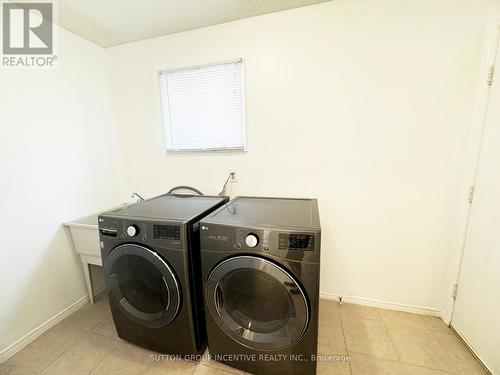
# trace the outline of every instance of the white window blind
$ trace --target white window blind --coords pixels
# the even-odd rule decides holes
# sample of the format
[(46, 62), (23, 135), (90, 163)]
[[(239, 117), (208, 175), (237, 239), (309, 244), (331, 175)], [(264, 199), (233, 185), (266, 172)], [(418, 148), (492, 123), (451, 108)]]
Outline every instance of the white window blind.
[(236, 150), (246, 150), (245, 110), (244, 105), (243, 63), (241, 59), (236, 61), (191, 68), (160, 72), (160, 84), (163, 120), (167, 150), (172, 151)]

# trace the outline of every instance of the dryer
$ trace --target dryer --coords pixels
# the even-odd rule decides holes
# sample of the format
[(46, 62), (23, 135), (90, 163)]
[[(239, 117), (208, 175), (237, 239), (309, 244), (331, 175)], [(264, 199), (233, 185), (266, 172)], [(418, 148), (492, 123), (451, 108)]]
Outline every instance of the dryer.
[(99, 215), (100, 244), (105, 278), (113, 320), (119, 337), (132, 343), (161, 353), (185, 355), (199, 354), (206, 344), (200, 263), (199, 234), (198, 220), (229, 200), (225, 197), (218, 197), (183, 195), (163, 195)]
[(316, 374), (316, 364), (320, 263), (321, 229), (316, 199), (263, 198), (257, 197), (238, 197), (201, 220), (201, 256), (209, 351), (214, 359), (244, 371), (256, 374)]

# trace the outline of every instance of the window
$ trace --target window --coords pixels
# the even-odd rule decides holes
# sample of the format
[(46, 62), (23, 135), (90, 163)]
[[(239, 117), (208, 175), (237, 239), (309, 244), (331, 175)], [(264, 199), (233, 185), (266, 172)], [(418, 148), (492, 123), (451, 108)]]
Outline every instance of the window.
[(244, 102), (243, 64), (241, 60), (211, 65), (160, 72), (161, 101), (166, 145), (167, 150), (174, 151), (246, 150), (245, 111)]

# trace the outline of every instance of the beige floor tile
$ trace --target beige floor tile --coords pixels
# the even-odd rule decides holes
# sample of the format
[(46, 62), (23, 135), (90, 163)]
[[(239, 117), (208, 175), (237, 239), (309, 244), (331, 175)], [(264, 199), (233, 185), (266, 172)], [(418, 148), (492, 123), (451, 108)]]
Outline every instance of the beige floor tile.
[(14, 375), (20, 373), (33, 371), (38, 372), (43, 370), (58, 358), (66, 351), (70, 349), (80, 338), (80, 331), (70, 327), (51, 329), (42, 335), (7, 361), (2, 372)]
[(442, 320), (441, 318), (432, 316), (420, 315), (423, 320), (427, 329), (434, 330), (446, 330), (450, 329)]
[(401, 325), (419, 328), (426, 329), (428, 328), (426, 321), (423, 317), (423, 315), (416, 314), (399, 311), (391, 310), (385, 310), (381, 309), (380, 313), (382, 320), (384, 323)]
[(117, 340), (119, 339), (114, 323), (112, 319), (106, 319), (100, 321), (94, 326), (90, 329), (91, 332), (111, 338)]
[(160, 374), (192, 374), (198, 364), (193, 362), (172, 359), (171, 357), (131, 344), (125, 341), (115, 341), (113, 349), (99, 364), (92, 372), (91, 375), (108, 374), (130, 375), (135, 374), (159, 375)]
[(38, 373), (28, 369), (25, 367), (20, 366), (11, 362), (8, 362), (0, 364), (0, 375), (34, 375)]
[(342, 325), (340, 318), (334, 319), (329, 319), (329, 320), (320, 318), (318, 330), (318, 343), (323, 344), (329, 346), (332, 351), (342, 353), (346, 352), (346, 347), (345, 343), (343, 330)]
[(325, 361), (330, 362), (334, 362), (349, 363), (350, 361), (350, 355), (347, 353), (333, 353), (332, 351), (326, 350), (320, 345), (318, 348), (317, 358), (317, 362), (321, 362)]
[(351, 353), (351, 363), (352, 375), (399, 375), (403, 374), (403, 368), (402, 364), (398, 361), (387, 360), (356, 353)]
[(69, 316), (64, 319), (57, 325), (55, 326), (58, 328), (72, 326), (80, 319), (91, 309), (94, 307), (89, 303), (86, 304)]
[(145, 363), (139, 362), (129, 358), (120, 352), (112, 352), (104, 357), (90, 373), (92, 375), (105, 375), (109, 374), (130, 375), (137, 375), (145, 373), (148, 367)]
[(111, 346), (110, 349), (106, 355), (97, 365), (92, 371), (90, 375), (118, 374), (122, 375), (142, 374), (157, 367), (160, 367), (161, 361), (155, 361), (155, 356), (159, 356), (159, 354), (139, 347), (126, 342), (112, 341), (108, 340)]
[[(442, 375), (446, 374), (483, 375), (485, 371), (455, 334), (438, 318), (346, 304), (340, 305), (334, 301), (320, 300), (318, 353), (327, 356), (344, 356), (350, 354), (352, 362), (338, 362), (318, 361), (318, 374), (367, 374)], [(43, 335), (0, 366), (0, 375), (76, 375), (83, 374), (156, 375), (169, 374), (224, 375), (245, 373), (221, 363), (204, 358), (201, 363), (160, 359), (158, 354), (118, 339), (107, 300), (101, 297), (94, 305), (87, 305)]]
[(469, 350), (463, 343), (457, 335), (449, 328), (447, 330), (433, 331), (432, 336), (448, 353), (453, 359), (457, 359), (465, 361), (475, 361), (475, 358)]
[(319, 355), (328, 356), (345, 356), (349, 355), (347, 349), (341, 349), (340, 350), (338, 346), (330, 346), (325, 344), (319, 343), (318, 344), (317, 352)]
[(405, 365), (407, 364), (403, 365), (404, 369), (404, 374), (407, 375), (446, 375), (450, 373), (448, 373), (437, 370), (429, 369), (421, 367), (419, 367), (411, 365)]
[(82, 329), (91, 330), (100, 323), (104, 321), (112, 320), (111, 312), (108, 304), (107, 299), (101, 299), (92, 306), (86, 308), (80, 318), (76, 320), (73, 324), (73, 326)]
[(484, 368), (482, 366), (461, 340), (448, 326), (446, 329), (442, 329), (438, 331), (433, 331), (432, 336), (444, 349), (453, 360), (458, 373), (463, 374), (485, 374)]
[(41, 372), (43, 375), (87, 375), (100, 363), (113, 348), (113, 340), (102, 336), (82, 331), (80, 336), (71, 348), (66, 351), (58, 358)]
[(324, 362), (318, 362), (317, 367), (317, 375), (351, 375), (351, 370), (349, 363), (335, 362), (328, 362), (322, 361)]
[(339, 303), (335, 301), (320, 299), (319, 304), (319, 315), (320, 319), (326, 320), (331, 319), (335, 319), (340, 317), (340, 314)]
[(105, 305), (104, 301), (101, 300), (92, 305), (87, 304), (71, 315), (60, 322), (56, 327), (69, 327), (69, 326), (81, 329), (89, 330), (101, 321), (107, 319), (110, 314), (109, 307)]
[(357, 318), (368, 319), (372, 320), (381, 321), (380, 309), (372, 307), (354, 304), (343, 303), (339, 308), (342, 317), (353, 318)]
[(371, 320), (353, 318), (351, 319), (344, 319), (343, 317), (342, 321), (347, 347), (349, 353), (355, 352), (385, 359), (396, 360), (398, 359), (396, 352), (386, 331), (386, 329), (383, 323)]
[(487, 373), (479, 362), (474, 358), (473, 359), (467, 360), (455, 359), (455, 366), (457, 369), (457, 373), (462, 375), (486, 375)]
[(239, 374), (243, 374), (245, 372), (222, 363), (216, 361), (210, 358), (210, 353), (208, 349), (207, 349), (203, 355), (201, 362), (200, 360), (200, 365), (206, 366), (221, 370)]
[(404, 363), (453, 373), (456, 370), (452, 359), (438, 341), (432, 331), (408, 326), (392, 324), (386, 324), (387, 329), (402, 363)]
[(150, 364), (145, 371), (140, 374), (149, 375), (189, 375), (194, 373), (199, 365), (195, 363), (187, 361), (163, 361), (159, 363)]
[[(196, 368), (194, 372), (194, 375), (227, 375), (234, 374), (234, 372), (227, 371), (220, 368), (213, 367), (202, 364), (199, 364)], [(242, 374), (242, 371), (238, 373)]]

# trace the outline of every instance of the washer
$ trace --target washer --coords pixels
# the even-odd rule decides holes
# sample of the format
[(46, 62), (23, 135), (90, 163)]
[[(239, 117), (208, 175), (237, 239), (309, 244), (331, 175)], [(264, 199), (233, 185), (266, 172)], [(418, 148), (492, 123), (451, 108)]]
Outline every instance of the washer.
[(100, 242), (105, 278), (113, 320), (119, 337), (142, 347), (166, 354), (190, 355), (201, 353), (206, 343), (206, 333), (200, 272), (199, 227), (198, 220), (228, 201), (227, 197), (218, 197), (183, 195), (164, 195), (99, 215)]
[(238, 197), (201, 220), (201, 255), (209, 351), (214, 359), (244, 371), (256, 374), (316, 374), (316, 364), (320, 263), (320, 252), (321, 232), (316, 199)]

